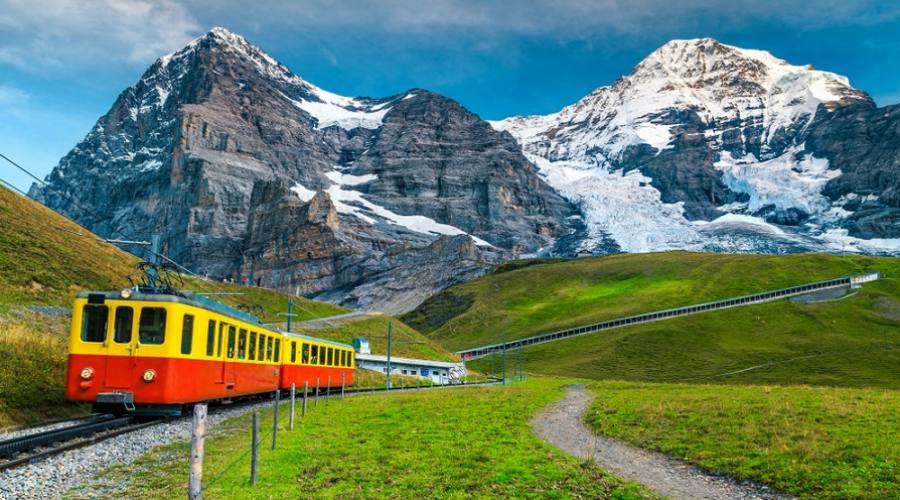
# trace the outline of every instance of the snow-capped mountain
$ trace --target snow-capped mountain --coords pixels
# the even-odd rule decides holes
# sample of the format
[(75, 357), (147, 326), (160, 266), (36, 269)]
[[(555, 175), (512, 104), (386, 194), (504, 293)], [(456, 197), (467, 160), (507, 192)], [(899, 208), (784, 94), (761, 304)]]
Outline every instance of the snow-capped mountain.
[(499, 132), (451, 99), (416, 88), (384, 99), (343, 97), (310, 84), (240, 36), (217, 27), (180, 50), (157, 60), (134, 85), (123, 91), (109, 111), (48, 176), (49, 188), (34, 187), (31, 194), (106, 237), (142, 239), (161, 232), (167, 254), (181, 263), (216, 278), (231, 278), (364, 308), (406, 310), (445, 286), (486, 272), (495, 261), (551, 247), (557, 239), (580, 229), (576, 208), (544, 183), (511, 136)]
[[(842, 247), (864, 251), (900, 251), (900, 229), (866, 230), (855, 223), (851, 213), (860, 200), (879, 202), (872, 188), (890, 192), (890, 186), (847, 186), (837, 191), (830, 189), (842, 175), (843, 157), (806, 141), (828, 128), (840, 134), (835, 123), (876, 109), (867, 94), (853, 88), (845, 77), (806, 66), (794, 66), (764, 51), (737, 48), (706, 38), (670, 41), (649, 55), (629, 74), (551, 115), (515, 117), (492, 123), (493, 127), (513, 134), (550, 184), (583, 209), (590, 237), (582, 242), (582, 250), (608, 247), (612, 241), (625, 251), (647, 251), (679, 248), (717, 250), (770, 251)], [(896, 221), (898, 204), (883, 203), (883, 216)]]

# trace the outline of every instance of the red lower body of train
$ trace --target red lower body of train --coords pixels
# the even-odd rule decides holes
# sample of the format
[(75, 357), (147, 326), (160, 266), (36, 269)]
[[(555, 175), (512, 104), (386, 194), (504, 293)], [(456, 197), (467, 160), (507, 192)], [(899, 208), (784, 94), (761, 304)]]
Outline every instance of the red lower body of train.
[[(277, 388), (289, 389), (293, 383), (299, 392), (307, 384), (311, 392), (317, 388), (336, 388), (353, 385), (354, 368), (324, 366), (245, 363), (217, 360), (205, 360), (153, 357), (69, 354), (66, 393), (66, 399), (93, 403), (95, 411), (106, 413), (130, 413), (152, 415), (179, 415), (184, 405), (198, 402), (222, 400), (272, 392)], [(91, 376), (86, 380), (83, 375), (84, 368), (90, 368)]]

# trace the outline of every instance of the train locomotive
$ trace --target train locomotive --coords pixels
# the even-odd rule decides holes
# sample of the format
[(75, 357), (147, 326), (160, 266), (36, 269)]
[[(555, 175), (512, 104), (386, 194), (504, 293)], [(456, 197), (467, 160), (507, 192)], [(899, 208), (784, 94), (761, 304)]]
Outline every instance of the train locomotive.
[(261, 323), (255, 316), (210, 299), (204, 295), (144, 284), (116, 292), (81, 292), (74, 301), (69, 344), (66, 396), (71, 401), (91, 402), (96, 412), (118, 414), (179, 415), (185, 405), (200, 402), (224, 400), (287, 389), (292, 385), (327, 388), (353, 385), (355, 357), (350, 345), (284, 332)]

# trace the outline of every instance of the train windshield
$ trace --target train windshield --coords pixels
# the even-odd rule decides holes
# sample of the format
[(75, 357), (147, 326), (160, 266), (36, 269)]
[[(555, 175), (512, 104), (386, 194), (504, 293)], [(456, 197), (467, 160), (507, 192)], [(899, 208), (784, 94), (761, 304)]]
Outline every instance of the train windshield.
[(81, 336), (81, 340), (85, 342), (101, 342), (105, 341), (108, 317), (108, 309), (106, 306), (90, 305), (85, 305), (83, 311), (83, 319)]

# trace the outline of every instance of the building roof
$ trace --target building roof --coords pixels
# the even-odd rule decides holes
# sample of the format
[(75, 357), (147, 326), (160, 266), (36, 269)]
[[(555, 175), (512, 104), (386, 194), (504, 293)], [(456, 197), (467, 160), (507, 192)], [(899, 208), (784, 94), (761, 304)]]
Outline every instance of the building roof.
[[(440, 368), (450, 368), (462, 365), (462, 363), (443, 362), (430, 360), (407, 358), (392, 356), (391, 359), (391, 363), (406, 364), (421, 366)], [(387, 356), (383, 355), (369, 354), (361, 354), (357, 353), (356, 358), (357, 362), (362, 361), (372, 361), (386, 363), (387, 361)]]

